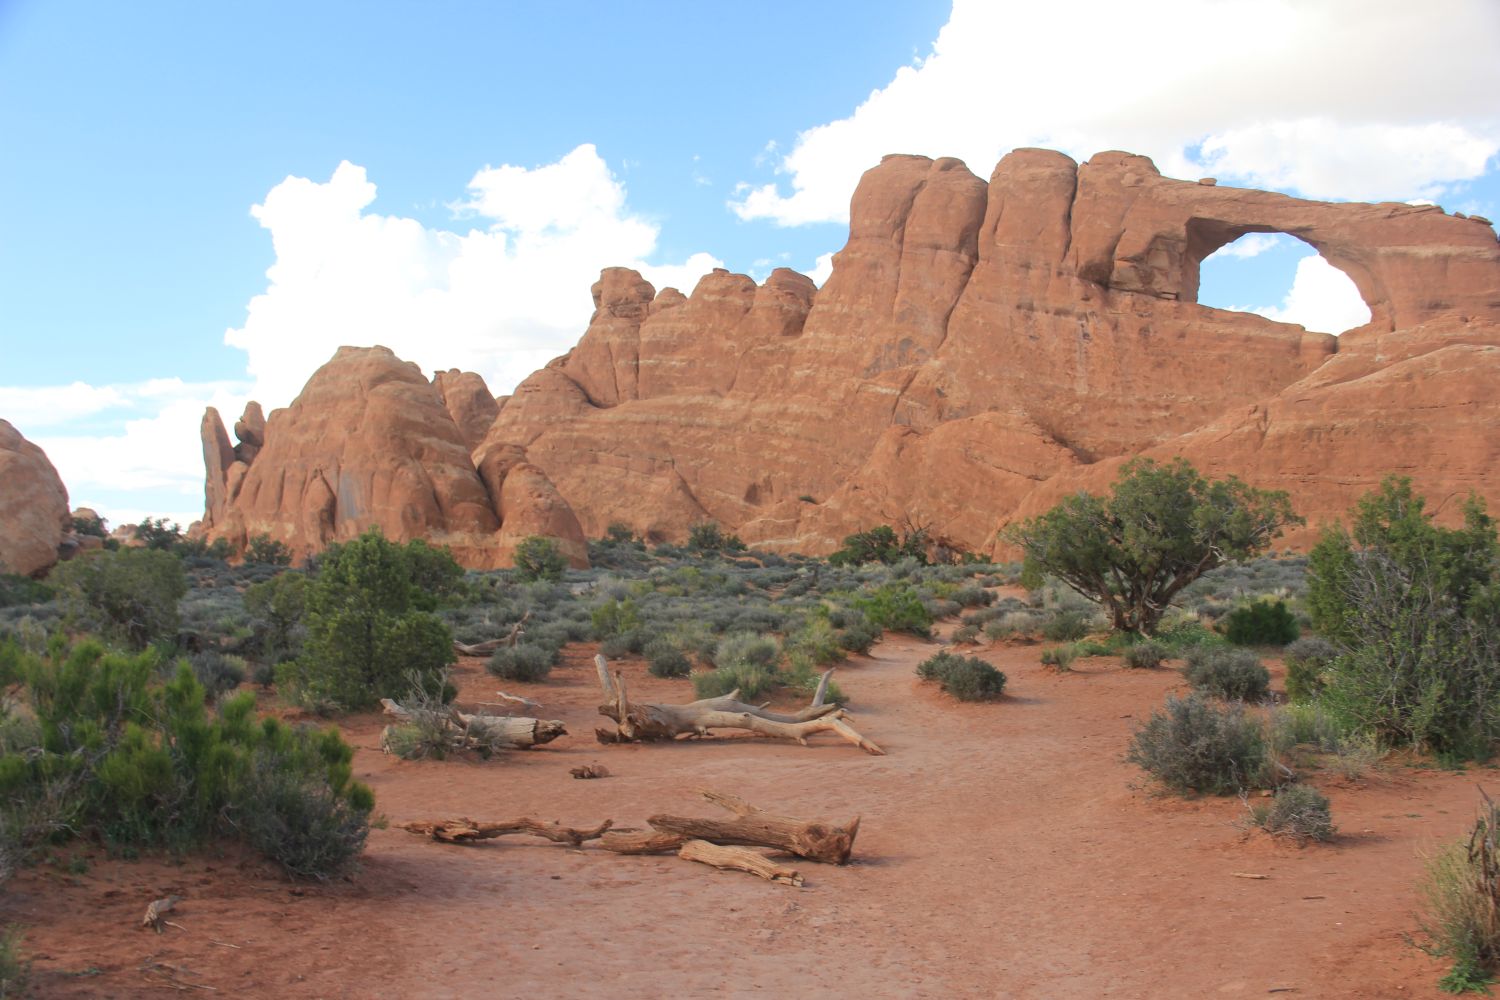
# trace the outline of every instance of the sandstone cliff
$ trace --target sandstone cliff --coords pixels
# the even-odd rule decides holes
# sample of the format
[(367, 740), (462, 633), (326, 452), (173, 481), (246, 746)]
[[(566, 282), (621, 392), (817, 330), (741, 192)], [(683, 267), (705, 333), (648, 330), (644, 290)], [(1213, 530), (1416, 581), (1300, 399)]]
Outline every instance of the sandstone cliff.
[[(1184, 454), (1205, 470), (1287, 490), (1314, 526), (1337, 516), (1388, 471), (1412, 475), (1441, 509), (1469, 489), (1500, 501), (1500, 272), (1500, 248), (1489, 225), (1429, 207), (1326, 203), (1162, 177), (1145, 157), (1103, 152), (1081, 166), (1060, 153), (1027, 149), (1008, 154), (985, 182), (956, 160), (893, 155), (866, 173), (852, 200), (849, 238), (822, 290), (792, 271), (778, 270), (763, 283), (718, 270), (687, 294), (656, 290), (633, 270), (607, 269), (593, 289), (595, 313), (578, 346), (526, 380), (489, 415), (488, 401), (446, 374), (419, 424), (429, 436), (446, 399), (445, 455), (467, 442), (491, 514), (450, 526), (471, 482), (423, 480), (422, 491), (456, 490), (423, 506), (406, 531), (458, 531), (485, 560), (504, 558), (494, 519), (520, 494), (531, 525), (577, 525), (590, 538), (616, 520), (652, 537), (681, 538), (692, 523), (712, 518), (758, 545), (813, 553), (829, 551), (848, 533), (880, 522), (925, 524), (937, 539), (964, 550), (990, 551), (997, 526), (1045, 507), (1071, 488), (1105, 486), (1128, 456)], [(1214, 250), (1249, 232), (1286, 232), (1308, 242), (1352, 278), (1372, 311), (1370, 323), (1339, 338), (1196, 303), (1199, 263)], [(255, 466), (277, 481), (275, 497), (256, 491), (260, 528), (310, 547), (338, 533), (306, 527), (304, 477), (311, 453), (291, 444), (268, 465), (277, 435), (275, 414)], [(232, 452), (216, 416), (204, 426), (210, 514), (227, 518), (245, 503), (216, 499), (215, 475), (235, 494)], [(414, 430), (393, 422), (377, 435), (383, 447), (411, 455)], [(346, 509), (326, 485), (312, 506), (324, 512)]]
[(41, 448), (28, 441), (6, 420), (0, 418), (0, 572), (27, 575), (39, 574), (57, 562), (60, 556), (70, 554), (72, 533), (68, 494), (55, 469)]

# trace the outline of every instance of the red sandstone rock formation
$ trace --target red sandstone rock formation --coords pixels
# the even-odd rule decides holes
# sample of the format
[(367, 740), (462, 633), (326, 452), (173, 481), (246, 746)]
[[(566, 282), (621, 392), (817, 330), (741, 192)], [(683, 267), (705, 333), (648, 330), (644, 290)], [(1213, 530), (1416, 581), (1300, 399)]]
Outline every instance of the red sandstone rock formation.
[[(986, 184), (957, 160), (894, 155), (866, 173), (853, 198), (849, 239), (821, 291), (801, 275), (779, 269), (763, 284), (720, 270), (703, 278), (690, 295), (655, 290), (634, 271), (609, 268), (594, 287), (594, 317), (575, 350), (527, 378), (493, 418), (448, 404), (469, 440), (489, 422), (472, 454), (481, 479), (503, 512), (503, 474), (524, 468), (549, 484), (546, 490), (524, 489), (531, 510), (570, 508), (590, 538), (616, 520), (648, 535), (675, 539), (709, 518), (766, 547), (824, 553), (853, 531), (883, 522), (921, 524), (955, 548), (992, 551), (996, 527), (1047, 506), (1072, 488), (1103, 488), (1130, 455), (1184, 455), (1213, 475), (1236, 473), (1259, 485), (1286, 488), (1313, 527), (1339, 515), (1389, 471), (1411, 475), (1441, 511), (1470, 490), (1500, 501), (1500, 305), (1500, 247), (1490, 226), (1427, 206), (1319, 203), (1276, 194), (1163, 178), (1143, 156), (1103, 152), (1081, 166), (1060, 153), (1025, 148), (1005, 156)], [(1251, 232), (1285, 232), (1309, 242), (1352, 278), (1372, 311), (1370, 323), (1339, 338), (1196, 303), (1199, 264), (1218, 247)], [(225, 450), (212, 432), (204, 438), (211, 475)]]
[(27, 575), (40, 574), (59, 561), (60, 547), (65, 547), (72, 534), (67, 492), (55, 469), (41, 448), (28, 441), (6, 420), (0, 418), (0, 572)]
[(256, 535), (266, 534), (288, 545), (298, 558), (376, 526), (393, 541), (421, 538), (450, 548), (465, 566), (490, 569), (508, 563), (517, 538), (507, 527), (555, 535), (574, 564), (586, 565), (586, 546), (576, 520), (541, 472), (522, 463), (496, 478), (493, 498), (472, 462), (468, 446), (438, 387), (425, 379), (415, 365), (400, 361), (387, 347), (343, 348), (316, 372), (290, 407), (275, 411), (260, 427), (255, 403), (235, 427), (252, 429), (250, 461), (238, 459), (215, 409), (205, 412), (202, 437), (208, 476), (203, 530), (209, 539), (224, 538), (239, 550)]

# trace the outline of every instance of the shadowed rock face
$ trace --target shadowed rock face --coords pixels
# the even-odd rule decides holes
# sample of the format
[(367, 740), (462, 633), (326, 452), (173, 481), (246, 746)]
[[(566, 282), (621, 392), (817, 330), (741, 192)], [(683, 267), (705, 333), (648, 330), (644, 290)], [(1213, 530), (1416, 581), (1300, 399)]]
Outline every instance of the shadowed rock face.
[[(1442, 511), (1470, 490), (1500, 500), (1494, 474), (1500, 441), (1500, 249), (1490, 226), (1429, 207), (1324, 203), (1162, 177), (1147, 158), (1103, 152), (1081, 166), (1057, 152), (1023, 148), (1004, 157), (986, 183), (956, 160), (893, 155), (865, 174), (852, 200), (849, 238), (821, 291), (801, 275), (779, 269), (763, 284), (721, 270), (704, 277), (690, 295), (655, 290), (633, 270), (607, 269), (593, 289), (595, 313), (575, 350), (529, 377), (501, 406), (473, 451), (473, 465), (498, 511), (506, 471), (522, 468), (546, 481), (556, 500), (527, 487), (536, 511), (567, 506), (589, 538), (616, 520), (657, 538), (681, 538), (694, 522), (711, 519), (766, 547), (825, 553), (851, 532), (879, 523), (915, 523), (957, 548), (989, 552), (998, 526), (1046, 507), (1070, 489), (1107, 486), (1122, 462), (1135, 454), (1185, 455), (1206, 471), (1288, 490), (1313, 526), (1339, 515), (1389, 471), (1411, 475)], [(1199, 263), (1217, 248), (1249, 232), (1287, 232), (1313, 245), (1354, 280), (1372, 311), (1370, 323), (1339, 338), (1196, 303)], [(211, 477), (229, 442), (205, 435)], [(459, 418), (470, 440), (483, 417)], [(274, 448), (275, 414), (264, 447)]]
[[(266, 534), (288, 545), (298, 558), (376, 527), (394, 541), (422, 538), (451, 548), (462, 564), (476, 569), (507, 565), (518, 538), (503, 529), (499, 503), (480, 478), (462, 431), (449, 407), (471, 413), (473, 397), (488, 394), (477, 374), (447, 373), (447, 397), (412, 364), (400, 361), (387, 347), (343, 348), (316, 372), (290, 407), (275, 411), (259, 430), (260, 444), (248, 463), (237, 458), (217, 413), (211, 407), (204, 416), (202, 439), (208, 475), (203, 529), (210, 539), (225, 538), (239, 551), (256, 535)], [(503, 474), (494, 483), (512, 499), (508, 520), (518, 528), (544, 525), (574, 563), (586, 565), (586, 545), (565, 501), (552, 494), (543, 474), (528, 465), (514, 488)], [(239, 424), (254, 426), (249, 409)], [(469, 403), (457, 403), (462, 387)]]
[(72, 532), (67, 492), (56, 471), (41, 448), (25, 439), (8, 421), (0, 419), (0, 572), (22, 575), (39, 574), (54, 565)]

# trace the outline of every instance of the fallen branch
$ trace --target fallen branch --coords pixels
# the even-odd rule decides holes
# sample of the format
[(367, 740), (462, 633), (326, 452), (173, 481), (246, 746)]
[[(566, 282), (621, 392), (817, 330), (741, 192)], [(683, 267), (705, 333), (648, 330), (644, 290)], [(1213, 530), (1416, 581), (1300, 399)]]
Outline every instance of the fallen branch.
[(408, 708), (388, 698), (381, 698), (384, 713), (403, 723), (420, 723), (452, 732), (452, 749), (510, 748), (527, 749), (548, 743), (567, 732), (562, 721), (519, 717), (464, 713), (450, 707), (440, 712), (422, 708)]
[(445, 843), (466, 844), (517, 833), (523, 833), (541, 837), (556, 843), (566, 843), (576, 847), (587, 841), (599, 839), (613, 826), (613, 820), (606, 820), (593, 829), (578, 829), (563, 827), (555, 821), (546, 823), (530, 818), (526, 818), (494, 823), (480, 823), (464, 818), (435, 821), (413, 821), (397, 824), (397, 828)]
[(726, 695), (680, 705), (630, 703), (623, 674), (617, 672), (611, 677), (607, 661), (602, 655), (596, 655), (595, 664), (606, 703), (599, 705), (598, 713), (616, 721), (616, 730), (597, 729), (595, 734), (601, 743), (643, 742), (675, 739), (682, 735), (705, 737), (714, 728), (742, 729), (768, 736), (794, 740), (805, 746), (809, 736), (819, 732), (833, 732), (871, 754), (884, 755), (882, 748), (860, 735), (847, 721), (848, 715), (839, 705), (823, 703), (832, 668), (823, 674), (811, 703), (805, 708), (791, 715), (776, 713), (738, 701), (738, 689)]
[(595, 763), (570, 768), (570, 774), (576, 779), (598, 779), (608, 777), (610, 773), (605, 766)]
[(800, 887), (804, 880), (798, 871), (777, 865), (764, 856), (742, 847), (716, 845), (703, 840), (690, 840), (683, 845), (677, 854), (683, 859), (702, 863), (724, 870), (737, 870), (756, 875), (767, 880)]
[(811, 860), (842, 865), (848, 863), (860, 823), (859, 817), (841, 825), (824, 822), (803, 820), (767, 813), (734, 796), (703, 790), (702, 797), (734, 813), (734, 819), (706, 819), (659, 815), (648, 818), (649, 825), (659, 833), (709, 841), (718, 844), (758, 846), (776, 848)]
[(470, 656), (488, 656), (500, 648), (515, 646), (525, 631), (524, 626), (531, 617), (532, 612), (528, 610), (519, 621), (512, 624), (510, 631), (507, 635), (473, 644), (465, 644), (456, 640), (452, 641), (453, 649), (461, 655)]
[(149, 904), (141, 923), (142, 927), (149, 927), (159, 934), (163, 932), (163, 925), (171, 922), (165, 921), (165, 915), (174, 909), (178, 903), (182, 901), (184, 897), (174, 895), (155, 900)]
[(676, 851), (689, 839), (685, 835), (665, 833), (653, 830), (610, 830), (601, 838), (600, 847), (615, 853), (631, 855), (657, 854)]
[(513, 707), (517, 705), (529, 711), (540, 711), (543, 707), (541, 703), (523, 696), (513, 695), (500, 690), (495, 693), (502, 700), (498, 702), (478, 702), (479, 705), (489, 707)]

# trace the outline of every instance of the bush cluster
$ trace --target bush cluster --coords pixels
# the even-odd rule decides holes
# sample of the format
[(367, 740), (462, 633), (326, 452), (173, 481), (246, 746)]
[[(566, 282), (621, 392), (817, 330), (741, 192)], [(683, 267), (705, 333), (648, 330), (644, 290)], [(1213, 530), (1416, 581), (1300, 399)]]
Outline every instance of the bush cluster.
[(76, 628), (104, 634), (139, 650), (159, 641), (175, 642), (180, 620), (179, 603), (189, 589), (182, 561), (167, 551), (149, 548), (128, 548), (115, 551), (103, 550), (85, 554), (56, 567), (49, 581), (57, 588)]
[(977, 657), (963, 657), (944, 651), (921, 662), (915, 671), (922, 680), (936, 680), (945, 691), (961, 701), (991, 701), (1001, 697), (1007, 681), (1005, 674)]
[(1129, 647), (1124, 652), (1122, 657), (1124, 666), (1135, 669), (1153, 669), (1161, 666), (1171, 653), (1166, 645), (1156, 639), (1144, 640)]
[(1180, 699), (1169, 696), (1163, 709), (1157, 710), (1135, 734), (1126, 757), (1170, 789), (1182, 793), (1228, 794), (1265, 784), (1270, 760), (1261, 726), (1236, 703), (1221, 707), (1197, 694)]
[(1232, 643), (1243, 646), (1284, 646), (1297, 639), (1299, 630), (1296, 619), (1283, 600), (1275, 601), (1257, 601), (1234, 610), (1225, 620), (1224, 629), (1225, 637)]
[(853, 604), (862, 611), (873, 626), (883, 630), (905, 632), (924, 638), (930, 638), (933, 618), (914, 587), (903, 583), (889, 583), (873, 589), (854, 599)]
[(1324, 689), (1323, 673), (1333, 662), (1339, 653), (1337, 647), (1321, 637), (1311, 636), (1298, 639), (1287, 646), (1283, 657), (1286, 670), (1286, 689), (1288, 697), (1295, 702), (1304, 702), (1314, 700)]
[(1252, 820), (1260, 827), (1273, 835), (1300, 842), (1311, 840), (1320, 842), (1331, 840), (1335, 832), (1331, 817), (1329, 799), (1310, 785), (1294, 783), (1278, 788), (1269, 804), (1255, 807), (1252, 811)]
[(1198, 691), (1224, 699), (1254, 701), (1263, 699), (1269, 694), (1270, 673), (1257, 657), (1247, 650), (1212, 646), (1198, 646), (1188, 652), (1185, 678)]

